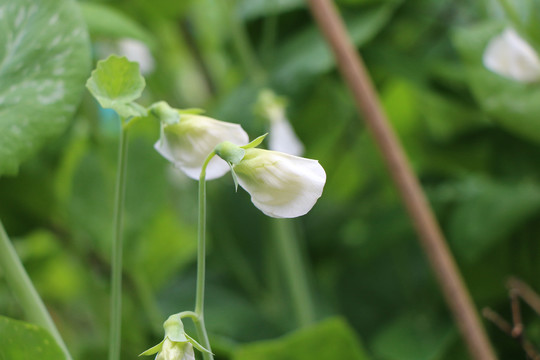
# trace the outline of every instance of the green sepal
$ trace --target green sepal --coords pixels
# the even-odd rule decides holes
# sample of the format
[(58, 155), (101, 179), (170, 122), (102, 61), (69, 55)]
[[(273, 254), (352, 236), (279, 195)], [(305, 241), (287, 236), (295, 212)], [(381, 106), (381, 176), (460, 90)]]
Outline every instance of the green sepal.
[(139, 64), (135, 62), (131, 62), (125, 57), (120, 57), (115, 55), (111, 55), (105, 60), (98, 61), (96, 69), (92, 73), (86, 84), (87, 88), (100, 104), (104, 108), (109, 108), (113, 109), (121, 116), (125, 118), (133, 116), (145, 116), (147, 112), (145, 108), (132, 102), (140, 97), (145, 86), (145, 80), (141, 75), (139, 69)]
[(229, 163), (235, 165), (239, 163), (245, 156), (245, 151), (243, 147), (237, 145), (229, 141), (224, 141), (216, 146), (214, 150), (216, 154)]
[(186, 336), (183, 324), (181, 318), (179, 314), (175, 314), (170, 316), (165, 322), (163, 326), (165, 331), (165, 337), (169, 339), (174, 342), (187, 342), (188, 340)]
[(207, 349), (200, 344), (194, 339), (188, 335), (186, 333), (185, 335), (190, 343), (198, 350), (201, 352), (205, 352), (211, 354), (211, 351)]
[(181, 114), (192, 115), (199, 115), (205, 113), (205, 111), (204, 109), (196, 108), (189, 108), (185, 109), (180, 109), (176, 110)]
[(149, 108), (150, 113), (159, 120), (159, 121), (168, 125), (174, 124), (179, 122), (181, 114), (178, 110), (171, 107), (164, 101), (160, 101), (151, 105)]
[(137, 356), (140, 356), (152, 355), (158, 352), (162, 349), (165, 339), (158, 344), (148, 349), (142, 353)]
[(232, 164), (229, 162), (227, 162), (231, 170), (231, 174), (235, 185), (235, 189), (236, 193), (238, 189), (238, 179), (237, 175), (234, 170), (233, 164)]
[(260, 136), (255, 139), (249, 143), (240, 147), (243, 149), (247, 149), (254, 148), (261, 144), (262, 142), (268, 134), (268, 133), (265, 134)]

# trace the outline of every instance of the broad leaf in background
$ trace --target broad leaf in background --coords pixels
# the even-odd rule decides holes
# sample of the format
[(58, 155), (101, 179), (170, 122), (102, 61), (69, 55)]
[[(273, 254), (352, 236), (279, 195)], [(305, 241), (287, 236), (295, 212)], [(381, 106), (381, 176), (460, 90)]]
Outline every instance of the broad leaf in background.
[(513, 184), (498, 182), (484, 178), (470, 178), (457, 184), (453, 190), (447, 187), (446, 191), (450, 190), (457, 201), (456, 206), (449, 220), (449, 239), (456, 249), (459, 256), (470, 261), (474, 261), (492, 247), (506, 239), (510, 239), (510, 234), (540, 210), (540, 189), (536, 184), (528, 182)]
[(342, 318), (331, 318), (312, 327), (301, 330), (279, 339), (244, 345), (238, 348), (233, 355), (234, 360), (311, 360), (343, 359), (352, 360), (368, 360), (369, 358), (365, 353), (354, 331)]
[(87, 88), (97, 100), (103, 108), (107, 108), (114, 109), (121, 117), (142, 116), (146, 115), (146, 110), (141, 106), (133, 102), (140, 97), (145, 86), (145, 80), (140, 74), (138, 62), (130, 62), (127, 58), (111, 55), (105, 60), (99, 61), (96, 68), (87, 82)]
[(16, 174), (21, 163), (37, 152), (46, 141), (58, 135), (64, 130), (77, 107), (89, 69), (90, 57), (88, 36), (77, 4), (71, 0), (45, 0), (37, 2), (30, 0), (0, 0), (0, 176), (4, 174)]
[(375, 338), (373, 347), (378, 359), (385, 360), (431, 360), (440, 359), (447, 349), (455, 339), (457, 334), (456, 332), (448, 321), (442, 321), (432, 314), (420, 313), (409, 313), (402, 316), (379, 333)]
[(525, 138), (540, 142), (540, 119), (538, 115), (540, 111), (540, 83), (526, 84), (505, 78), (486, 69), (482, 62), (482, 56), (490, 39), (500, 34), (505, 24), (491, 22), (460, 29), (455, 32), (453, 39), (455, 45), (459, 51), (467, 69), (469, 85), (474, 95), (483, 109), (498, 120), (499, 124), (506, 129)]
[(0, 316), (0, 345), (0, 360), (26, 360), (30, 359), (51, 360), (58, 360), (66, 358), (63, 353), (52, 336), (47, 331), (36, 325), (15, 320)]

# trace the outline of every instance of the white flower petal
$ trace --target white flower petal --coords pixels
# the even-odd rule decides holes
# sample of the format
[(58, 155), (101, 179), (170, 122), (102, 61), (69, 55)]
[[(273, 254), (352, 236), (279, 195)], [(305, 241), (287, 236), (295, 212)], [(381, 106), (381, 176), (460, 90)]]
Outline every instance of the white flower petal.
[(119, 55), (126, 56), (129, 60), (138, 62), (140, 66), (140, 70), (143, 75), (151, 73), (155, 67), (155, 61), (147, 45), (144, 43), (138, 40), (130, 38), (124, 38), (119, 40), (118, 45), (118, 51)]
[[(182, 115), (179, 122), (171, 125), (162, 124), (161, 137), (155, 144), (155, 148), (159, 153), (193, 179), (199, 179), (202, 166), (208, 155), (212, 152), (216, 145), (224, 141), (228, 141), (240, 145), (245, 145), (249, 140), (247, 133), (242, 129), (240, 125), (219, 121), (208, 117), (197, 115)], [(207, 168), (206, 179), (211, 180), (222, 176), (229, 171), (229, 167), (226, 162), (218, 157), (214, 157), (210, 162)]]
[(255, 149), (246, 149), (246, 154), (244, 158), (234, 169), (238, 177), (238, 183), (251, 195), (252, 203), (267, 215), (276, 218), (289, 218), (301, 216), (309, 212), (321, 195), (326, 181), (326, 173), (318, 161), (299, 157), (279, 152), (253, 148)]
[(192, 344), (188, 342), (176, 342), (166, 338), (163, 344), (162, 350), (160, 351), (155, 360), (195, 360), (194, 352)]
[(488, 44), (483, 56), (483, 64), (490, 70), (502, 76), (523, 82), (534, 82), (540, 80), (540, 58), (533, 48), (512, 28), (507, 28), (503, 33), (493, 38)]
[(302, 143), (295, 133), (290, 123), (286, 117), (283, 108), (273, 108), (269, 113), (270, 124), (269, 141), (269, 147), (271, 150), (278, 151), (297, 156), (301, 156), (304, 152), (304, 147)]

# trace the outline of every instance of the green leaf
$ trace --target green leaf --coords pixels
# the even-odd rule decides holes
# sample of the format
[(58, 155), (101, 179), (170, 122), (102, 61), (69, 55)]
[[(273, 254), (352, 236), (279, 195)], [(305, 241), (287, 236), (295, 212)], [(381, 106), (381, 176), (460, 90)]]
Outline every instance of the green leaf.
[(89, 69), (90, 57), (88, 36), (76, 2), (69, 0), (45, 0), (37, 2), (32, 0), (0, 0), (0, 176), (4, 174), (16, 174), (21, 163), (36, 153), (44, 143), (60, 134), (66, 127), (77, 107)]
[(448, 321), (442, 321), (432, 314), (431, 313), (410, 313), (402, 316), (381, 331), (375, 338), (373, 346), (374, 352), (379, 359), (388, 360), (432, 360), (439, 359), (440, 357), (455, 339), (456, 333)]
[(312, 327), (300, 330), (291, 334), (275, 340), (265, 341), (240, 346), (233, 354), (233, 360), (318, 360), (338, 359), (357, 360), (365, 360), (369, 359), (358, 340), (356, 334), (344, 320), (340, 318), (331, 318), (320, 323)]
[(487, 22), (457, 30), (453, 37), (453, 42), (459, 51), (466, 66), (469, 85), (474, 95), (483, 109), (498, 120), (499, 125), (507, 130), (524, 138), (540, 143), (540, 118), (537, 116), (540, 112), (540, 84), (524, 84), (501, 76), (486, 69), (482, 62), (482, 55), (490, 39), (499, 34), (504, 29), (504, 24), (495, 22)]
[(151, 46), (153, 42), (151, 35), (135, 21), (124, 14), (109, 6), (92, 2), (85, 1), (80, 3), (84, 19), (92, 36), (102, 36), (118, 38), (131, 38), (140, 40)]
[(145, 86), (145, 80), (141, 75), (139, 69), (139, 64), (135, 62), (130, 62), (126, 57), (122, 57), (111, 55), (105, 60), (99, 61), (96, 68), (87, 82), (86, 86), (102, 107), (114, 109), (121, 117), (142, 116), (146, 115), (145, 109), (132, 101), (140, 97)]
[(30, 359), (53, 360), (65, 359), (66, 358), (54, 339), (47, 331), (36, 325), (0, 316), (0, 359), (5, 360), (26, 360)]
[[(470, 178), (456, 185), (452, 192), (459, 198), (455, 208), (450, 217), (449, 237), (460, 257), (470, 261), (474, 261), (492, 247), (506, 239), (511, 240), (509, 235), (528, 220), (540, 210), (540, 188), (535, 183), (525, 182), (515, 184), (498, 182), (483, 178)], [(451, 190), (448, 187), (445, 191)]]

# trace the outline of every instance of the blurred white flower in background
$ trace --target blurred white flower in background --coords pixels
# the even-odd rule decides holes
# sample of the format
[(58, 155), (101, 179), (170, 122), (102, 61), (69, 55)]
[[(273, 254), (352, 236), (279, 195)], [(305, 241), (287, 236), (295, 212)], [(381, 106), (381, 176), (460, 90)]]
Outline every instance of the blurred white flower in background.
[(286, 101), (281, 97), (276, 96), (271, 90), (262, 90), (257, 101), (257, 108), (259, 113), (268, 120), (270, 124), (269, 139), (269, 149), (293, 155), (300, 156), (304, 153), (304, 146), (295, 133), (294, 130), (286, 116), (285, 109)]
[(95, 46), (96, 56), (100, 58), (105, 58), (111, 55), (115, 55), (124, 56), (130, 60), (139, 63), (140, 69), (142, 75), (147, 75), (151, 73), (155, 70), (155, 60), (148, 46), (144, 42), (131, 38), (123, 38), (119, 39), (104, 39), (96, 41), (94, 45)]
[(534, 49), (512, 28), (507, 28), (499, 35), (490, 40), (485, 50), (483, 57), (483, 64), (490, 70), (502, 76), (521, 82), (535, 82), (540, 80), (540, 58)]

